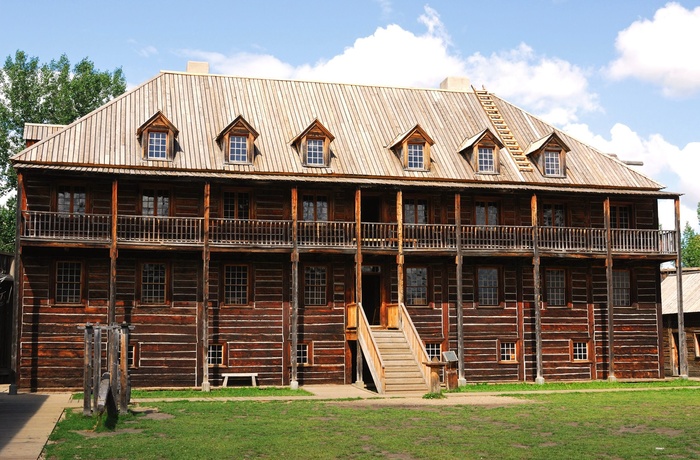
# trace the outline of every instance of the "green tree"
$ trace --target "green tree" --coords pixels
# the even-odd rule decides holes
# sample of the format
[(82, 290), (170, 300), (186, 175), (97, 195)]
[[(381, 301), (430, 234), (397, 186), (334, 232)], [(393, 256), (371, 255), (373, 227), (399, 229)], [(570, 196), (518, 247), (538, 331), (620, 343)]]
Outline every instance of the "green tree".
[[(3, 178), (0, 182), (0, 195), (5, 195), (14, 191), (17, 184), (16, 174), (10, 163), (10, 158), (24, 148), (24, 123), (68, 124), (97, 108), (126, 90), (126, 82), (120, 67), (112, 72), (96, 70), (92, 62), (85, 58), (73, 66), (65, 55), (42, 65), (37, 57), (29, 57), (22, 51), (18, 50), (13, 57), (9, 55), (0, 71), (0, 174)], [(14, 225), (16, 200), (8, 202), (0, 208), (0, 248), (14, 248)]]

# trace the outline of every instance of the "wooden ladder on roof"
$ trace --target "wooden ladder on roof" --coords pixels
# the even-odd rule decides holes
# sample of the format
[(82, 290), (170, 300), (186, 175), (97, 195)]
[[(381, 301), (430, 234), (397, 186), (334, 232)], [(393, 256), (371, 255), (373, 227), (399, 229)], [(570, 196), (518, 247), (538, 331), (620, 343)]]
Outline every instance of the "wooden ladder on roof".
[(500, 137), (515, 161), (520, 171), (532, 171), (532, 165), (525, 155), (499, 111), (489, 92), (485, 90), (479, 90), (473, 88), (481, 105), (492, 123), (494, 128)]

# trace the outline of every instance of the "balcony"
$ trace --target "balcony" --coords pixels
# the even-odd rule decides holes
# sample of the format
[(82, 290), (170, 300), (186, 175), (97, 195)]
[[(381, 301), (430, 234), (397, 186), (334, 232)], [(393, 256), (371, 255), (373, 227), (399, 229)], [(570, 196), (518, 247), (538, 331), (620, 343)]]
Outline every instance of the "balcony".
[[(76, 244), (109, 244), (111, 240), (111, 216), (106, 215), (24, 211), (22, 215), (20, 237), (23, 242), (71, 243)], [(121, 215), (117, 217), (117, 242), (121, 244), (148, 245), (180, 245), (199, 246), (204, 244), (204, 219), (200, 217), (172, 217)], [(294, 246), (292, 220), (249, 220), (209, 219), (209, 242), (212, 247), (278, 249), (288, 250)], [(462, 225), (460, 235), (463, 254), (531, 254), (534, 250), (533, 226), (486, 226)], [(542, 253), (601, 256), (606, 254), (607, 231), (601, 228), (563, 227), (539, 227), (537, 233), (538, 250)], [(353, 250), (357, 247), (355, 222), (299, 221), (297, 225), (297, 246), (302, 250), (310, 249)], [(611, 229), (612, 254), (672, 256), (676, 254), (676, 231), (637, 229)], [(408, 252), (430, 252), (457, 253), (457, 227), (449, 224), (405, 224), (402, 229), (403, 251)], [(363, 252), (397, 252), (399, 248), (399, 229), (397, 223), (361, 223), (361, 241)]]

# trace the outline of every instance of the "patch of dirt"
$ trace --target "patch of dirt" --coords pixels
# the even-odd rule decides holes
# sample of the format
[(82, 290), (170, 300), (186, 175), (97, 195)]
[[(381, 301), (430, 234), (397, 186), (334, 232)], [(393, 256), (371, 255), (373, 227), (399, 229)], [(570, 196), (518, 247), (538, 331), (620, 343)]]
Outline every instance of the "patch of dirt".
[(672, 437), (676, 437), (681, 435), (685, 433), (684, 432), (683, 430), (674, 429), (670, 428), (655, 428), (657, 429), (653, 429), (654, 433), (664, 436)]
[(128, 429), (123, 429), (112, 431), (100, 432), (96, 432), (88, 430), (84, 430), (76, 431), (75, 432), (87, 438), (94, 438), (111, 437), (122, 434), (136, 434), (144, 432), (140, 429), (134, 429), (126, 428)]
[(148, 420), (166, 420), (174, 418), (174, 416), (170, 414), (158, 412), (160, 411), (156, 408), (142, 407), (137, 407), (131, 410), (135, 415), (144, 414), (143, 419)]
[(558, 444), (554, 442), (547, 442), (539, 445), (539, 447), (556, 447)]

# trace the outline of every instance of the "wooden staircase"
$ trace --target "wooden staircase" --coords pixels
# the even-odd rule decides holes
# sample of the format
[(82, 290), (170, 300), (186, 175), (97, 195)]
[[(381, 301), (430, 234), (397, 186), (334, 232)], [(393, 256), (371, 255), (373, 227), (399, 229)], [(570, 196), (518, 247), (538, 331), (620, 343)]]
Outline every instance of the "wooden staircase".
[(418, 392), (425, 393), (430, 390), (427, 382), (426, 382), (420, 366), (413, 354), (403, 331), (399, 330), (389, 330), (372, 327), (371, 332), (377, 345), (379, 353), (385, 366), (385, 393), (395, 393)]
[(525, 155), (499, 111), (489, 92), (485, 90), (478, 90), (473, 88), (478, 99), (501, 139), (515, 161), (520, 171), (532, 171), (532, 165)]

